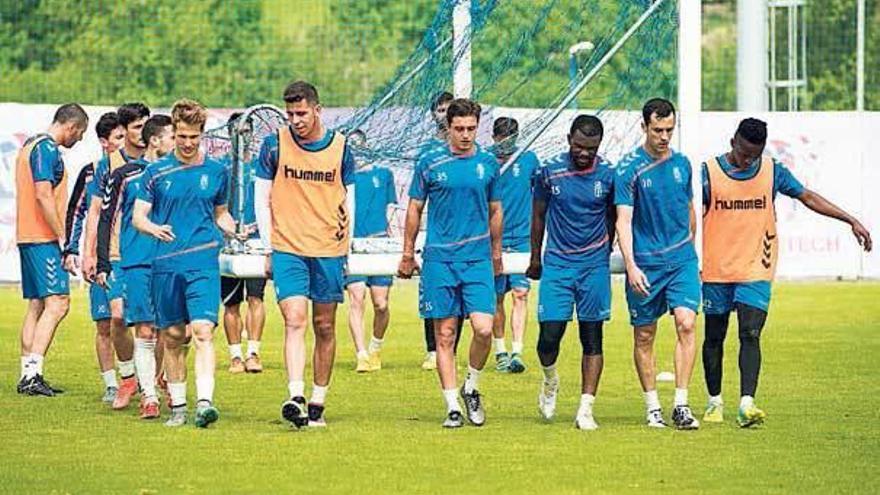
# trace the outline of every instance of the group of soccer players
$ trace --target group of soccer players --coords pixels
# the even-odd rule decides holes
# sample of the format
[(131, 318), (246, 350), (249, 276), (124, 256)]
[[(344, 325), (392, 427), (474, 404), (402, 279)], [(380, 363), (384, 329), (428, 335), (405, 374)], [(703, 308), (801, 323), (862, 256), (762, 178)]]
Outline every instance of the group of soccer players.
[[(540, 163), (531, 151), (517, 155), (518, 121), (504, 116), (493, 122), (493, 144), (485, 149), (476, 142), (482, 109), (476, 102), (443, 93), (431, 105), (439, 132), (420, 152), (410, 186), (399, 278), (420, 274), (419, 311), (425, 322), (428, 351), (423, 368), (437, 368), (447, 412), (443, 427), (480, 426), (487, 420), (478, 383), (494, 346), (497, 371), (524, 372), (523, 347), (529, 279), (539, 280), (537, 356), (543, 373), (538, 400), (540, 415), (553, 419), (560, 386), (556, 365), (566, 326), (575, 313), (582, 350), (581, 397), (574, 426), (585, 431), (598, 428), (593, 409), (603, 368), (603, 325), (611, 316), (610, 254), (616, 238), (626, 266), (626, 296), (634, 338), (633, 359), (644, 394), (648, 427), (667, 427), (656, 387), (654, 344), (658, 319), (670, 312), (676, 325), (675, 390), (671, 420), (676, 429), (696, 429), (700, 425), (689, 405), (688, 390), (697, 355), (696, 316), (701, 304), (706, 312), (702, 360), (710, 399), (702, 421), (723, 422), (721, 383), (723, 347), (731, 311), (737, 311), (740, 345), (741, 398), (737, 419), (741, 427), (762, 423), (767, 415), (753, 404), (761, 361), (760, 338), (766, 319), (778, 251), (774, 203), (777, 191), (797, 199), (814, 211), (849, 224), (862, 247), (871, 250), (871, 236), (858, 220), (799, 183), (783, 165), (764, 155), (766, 123), (747, 118), (738, 125), (728, 151), (702, 163), (703, 263), (701, 272), (694, 243), (696, 224), (690, 160), (670, 147), (677, 117), (670, 101), (654, 98), (642, 110), (643, 143), (614, 166), (599, 154), (605, 130), (599, 117), (580, 114), (570, 125), (568, 149)], [(381, 369), (380, 353), (389, 319), (388, 298), (392, 277), (346, 277), (350, 237), (386, 236), (388, 207), (397, 202), (392, 173), (362, 159), (367, 136), (357, 130), (345, 135), (324, 126), (317, 89), (298, 80), (285, 87), (283, 98), (289, 124), (264, 139), (245, 198), (243, 218), (230, 215), (230, 165), (207, 156), (200, 146), (208, 112), (194, 100), (178, 100), (169, 115), (152, 115), (144, 104), (128, 104), (101, 118), (95, 127), (105, 154), (96, 166), (84, 167), (67, 202), (67, 176), (58, 147), (72, 147), (85, 133), (89, 118), (78, 104), (60, 106), (48, 131), (28, 139), (17, 158), (17, 234), (27, 311), (21, 334), (20, 394), (52, 396), (63, 392), (46, 382), (42, 365), (55, 331), (69, 309), (68, 273), (80, 272), (90, 283), (91, 314), (96, 323), (96, 352), (106, 392), (103, 400), (123, 410), (139, 392), (141, 418), (160, 417), (159, 389), (164, 389), (170, 411), (166, 426), (188, 423), (186, 355), (195, 342), (196, 426), (206, 427), (220, 418), (213, 399), (216, 367), (213, 337), (222, 300), (232, 372), (261, 372), (259, 341), (266, 314), (261, 302), (265, 281), (221, 279), (217, 258), (225, 239), (267, 246), (266, 275), (272, 279), (283, 320), (287, 390), (280, 414), (296, 427), (321, 427), (336, 353), (336, 310), (347, 289), (351, 303), (349, 321), (360, 373)], [(473, 328), (465, 380), (459, 389), (454, 356), (465, 318)], [(531, 253), (525, 274), (503, 275), (503, 252)], [(312, 391), (306, 400), (305, 365), (309, 306), (314, 337)], [(376, 313), (370, 343), (365, 346), (363, 316), (367, 291)], [(505, 346), (504, 297), (512, 293), (512, 353)], [(248, 357), (242, 358), (240, 308), (247, 288)], [(416, 263), (416, 241), (425, 207), (428, 219), (421, 267)], [(123, 381), (116, 383), (115, 360)]]

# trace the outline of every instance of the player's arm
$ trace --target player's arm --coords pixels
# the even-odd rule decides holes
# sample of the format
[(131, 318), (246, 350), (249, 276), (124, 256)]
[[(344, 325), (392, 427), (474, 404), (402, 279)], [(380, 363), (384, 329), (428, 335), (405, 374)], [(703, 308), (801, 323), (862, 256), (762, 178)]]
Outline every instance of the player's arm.
[(80, 171), (74, 186), (73, 192), (69, 200), (65, 222), (65, 237), (66, 241), (63, 256), (64, 269), (73, 274), (77, 272), (80, 266), (79, 247), (83, 229), (83, 224), (86, 216), (88, 205), (87, 183), (92, 172), (92, 165), (86, 165)]
[(170, 225), (160, 225), (156, 224), (149, 219), (149, 215), (152, 208), (152, 204), (142, 199), (138, 198), (135, 202), (132, 215), (132, 224), (138, 231), (156, 238), (163, 242), (170, 242), (175, 239), (172, 229)]
[(503, 209), (501, 200), (489, 201), (489, 225), (493, 268), (496, 276), (503, 274), (502, 251), (503, 221)]
[(696, 231), (697, 227), (696, 220), (695, 211), (692, 200), (689, 204), (689, 229), (693, 242), (696, 242)]
[(869, 231), (854, 217), (822, 196), (816, 192), (809, 189), (804, 189), (802, 193), (796, 197), (798, 200), (811, 210), (824, 216), (836, 219), (851, 226), (852, 231), (858, 242), (869, 253), (872, 249), (872, 240)]
[(547, 205), (546, 199), (535, 197), (532, 202), (532, 212), (530, 236), (531, 249), (530, 264), (525, 275), (534, 280), (540, 280), (542, 273), (542, 264), (541, 260), (542, 248), (544, 240)]
[(122, 186), (124, 182), (122, 174), (114, 172), (109, 181), (103, 199), (98, 222), (96, 238), (96, 256), (97, 260), (95, 281), (102, 286), (106, 286), (107, 277), (111, 271), (111, 266), (109, 256), (112, 232), (117, 215)]
[(236, 228), (236, 223), (229, 211), (227, 205), (223, 204), (224, 205), (215, 205), (214, 210), (214, 217), (216, 225), (227, 238), (235, 238), (244, 242), (249, 237), (249, 233), (245, 230), (239, 233)]
[[(85, 278), (90, 281), (94, 281), (96, 275), (97, 261), (96, 245), (97, 233), (97, 229), (102, 203), (102, 196), (99, 194), (92, 194), (88, 208), (85, 224), (85, 230), (82, 261), (82, 271)], [(92, 181), (98, 180), (97, 174)], [(93, 189), (96, 191), (101, 191), (101, 189)]]
[(65, 233), (63, 223), (56, 210), (56, 201), (51, 182), (43, 180), (41, 180), (34, 183), (36, 199), (39, 208), (46, 222), (50, 227), (59, 240), (63, 240)]
[(415, 243), (417, 235), (419, 231), (422, 214), (424, 208), (425, 202), (422, 200), (411, 198), (407, 210), (405, 224), (403, 252), (397, 275), (401, 278), (411, 278), (414, 272), (418, 267), (415, 261)]
[[(350, 238), (354, 236), (354, 226), (356, 211), (355, 190), (354, 183), (346, 185), (346, 206), (348, 213), (348, 217), (350, 220), (348, 226)], [(349, 252), (351, 249), (351, 243), (350, 243)]]
[(649, 284), (646, 276), (635, 263), (633, 251), (633, 242), (632, 225), (633, 207), (628, 205), (617, 205), (617, 215), (616, 228), (619, 244), (624, 261), (628, 281), (634, 290), (644, 295), (648, 296)]

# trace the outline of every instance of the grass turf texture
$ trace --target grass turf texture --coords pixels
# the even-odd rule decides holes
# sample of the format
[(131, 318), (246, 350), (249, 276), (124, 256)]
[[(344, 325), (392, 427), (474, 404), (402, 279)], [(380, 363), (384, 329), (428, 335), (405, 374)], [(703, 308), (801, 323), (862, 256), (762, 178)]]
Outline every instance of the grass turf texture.
[[(383, 370), (357, 376), (344, 306), (339, 310), (337, 363), (328, 399), (327, 429), (295, 431), (280, 419), (279, 409), (287, 390), (282, 364), (280, 315), (271, 297), (262, 354), (266, 370), (262, 375), (228, 375), (228, 355), (222, 330), (215, 333), (218, 362), (216, 400), (222, 418), (208, 430), (198, 430), (191, 424), (176, 430), (137, 419), (135, 407), (119, 413), (100, 403), (102, 389), (94, 354), (94, 333), (85, 290), (74, 290), (71, 312), (58, 332), (46, 364), (47, 378), (68, 391), (58, 398), (19, 397), (13, 389), (18, 377), (18, 332), (24, 310), (17, 288), (0, 288), (0, 363), (0, 433), (0, 493), (200, 493), (211, 492), (390, 493), (485, 492), (502, 489), (505, 493), (664, 492), (686, 493), (869, 492), (876, 486), (880, 444), (878, 385), (880, 373), (875, 361), (880, 349), (880, 283), (777, 284), (763, 344), (764, 362), (757, 403), (769, 413), (767, 425), (750, 431), (736, 428), (734, 421), (738, 400), (737, 343), (735, 326), (728, 334), (724, 381), (726, 422), (693, 432), (655, 431), (643, 427), (643, 404), (631, 357), (631, 339), (619, 280), (614, 283), (614, 318), (605, 330), (605, 369), (595, 410), (601, 429), (587, 434), (572, 428), (579, 397), (579, 346), (575, 326), (570, 324), (560, 359), (561, 389), (557, 419), (548, 425), (539, 419), (535, 402), (541, 376), (533, 349), (537, 335), (533, 295), (526, 341), (527, 373), (520, 375), (497, 374), (491, 356), (482, 380), (488, 419), (486, 427), (446, 431), (440, 427), (444, 411), (435, 373), (422, 371), (422, 329), (416, 313), (416, 283), (396, 283), (391, 296), (392, 319), (383, 354)], [(671, 370), (674, 335), (667, 317), (658, 335), (658, 368)], [(690, 402), (700, 418), (706, 398), (701, 365), (696, 364)], [(671, 412), (672, 384), (658, 386), (667, 417)], [(189, 392), (192, 407), (194, 388), (191, 372)]]

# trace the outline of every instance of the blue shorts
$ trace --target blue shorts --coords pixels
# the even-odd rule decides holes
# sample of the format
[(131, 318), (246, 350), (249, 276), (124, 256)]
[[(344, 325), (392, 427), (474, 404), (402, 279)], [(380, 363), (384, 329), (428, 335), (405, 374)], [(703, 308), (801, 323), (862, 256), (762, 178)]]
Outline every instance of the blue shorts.
[(736, 303), (744, 304), (768, 312), (771, 295), (771, 281), (755, 281), (754, 282), (732, 283), (703, 283), (702, 289), (703, 293), (703, 306), (705, 314), (726, 314), (733, 311)]
[(334, 257), (305, 257), (290, 253), (274, 251), (272, 255), (272, 263), (273, 279), (278, 303), (287, 298), (297, 296), (303, 296), (316, 303), (341, 303), (344, 299), (343, 292), (344, 272), (346, 260), (346, 256)]
[(462, 311), (465, 316), (475, 313), (494, 315), (496, 300), (494, 292), (494, 275), (491, 261), (483, 260), (479, 261), (455, 262), (425, 261), (422, 266), (419, 291), (420, 297), (419, 306), (421, 318), (425, 319), (430, 318), (435, 319), (462, 316)]
[(69, 295), (69, 276), (63, 267), (61, 251), (58, 242), (47, 242), (43, 243), (18, 244), (20, 260), (23, 299), (42, 299), (54, 295)]
[(699, 310), (701, 294), (698, 261), (694, 260), (675, 266), (642, 267), (650, 285), (648, 297), (634, 292), (627, 281), (626, 286), (626, 297), (630, 313), (630, 318), (632, 326), (642, 326), (654, 323), (662, 316), (675, 308), (682, 307), (689, 309), (695, 312)]
[(109, 288), (105, 289), (96, 283), (91, 284), (89, 290), (90, 308), (93, 321), (99, 321), (111, 318), (110, 301), (123, 298), (124, 289), (125, 283), (124, 276), (118, 262), (115, 261), (111, 263), (111, 271), (108, 277), (108, 284)]
[(345, 277), (344, 286), (348, 286), (355, 283), (365, 283), (367, 287), (389, 287), (393, 285), (393, 276), (367, 276), (351, 275)]
[(502, 275), (495, 277), (495, 289), (496, 295), (501, 296), (512, 290), (528, 291), (530, 288), (530, 282), (524, 274), (513, 274), (511, 275)]
[(591, 322), (610, 320), (611, 313), (611, 277), (608, 265), (592, 267), (561, 267), (544, 265), (540, 283), (538, 309), (538, 318), (540, 322), (549, 321), (570, 321), (574, 306), (577, 312), (577, 320)]
[(155, 314), (153, 305), (151, 288), (152, 284), (152, 268), (147, 265), (139, 265), (121, 269), (124, 278), (123, 291), (124, 308), (126, 324), (130, 326), (139, 323), (150, 323), (155, 321)]
[(218, 318), (218, 310), (220, 303), (220, 275), (218, 267), (213, 269), (176, 272), (152, 272), (152, 298), (156, 319), (156, 326), (161, 329), (167, 328), (173, 325), (198, 321), (210, 321), (216, 325)]

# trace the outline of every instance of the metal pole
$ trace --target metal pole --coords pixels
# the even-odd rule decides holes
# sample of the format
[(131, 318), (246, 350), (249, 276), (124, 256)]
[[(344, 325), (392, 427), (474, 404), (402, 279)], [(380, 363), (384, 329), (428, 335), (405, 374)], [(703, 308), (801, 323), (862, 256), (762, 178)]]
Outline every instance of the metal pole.
[(539, 128), (506, 162), (499, 171), (499, 175), (503, 174), (524, 153), (530, 148), (571, 102), (586, 86), (635, 33), (644, 23), (666, 0), (656, 0), (638, 19), (597, 63), (563, 99)]
[(766, 23), (767, 5), (766, 0), (737, 0), (737, 109), (741, 111), (765, 111), (767, 107), (767, 36)]
[(456, 0), (453, 12), (453, 54), (454, 70), (453, 75), (454, 93), (456, 98), (470, 98), (472, 91), (471, 50), (471, 0)]
[[(702, 184), (699, 155), (700, 117), (702, 109), (702, 80), (701, 57), (702, 27), (702, 9), (701, 2), (693, 0), (679, 0), (678, 75), (678, 113), (677, 117), (678, 137), (678, 147), (681, 152), (692, 159), (692, 190), (695, 198), (700, 198), (702, 194)], [(702, 260), (702, 215), (696, 214), (695, 247)]]
[(865, 0), (857, 0), (857, 38), (856, 95), (856, 111), (864, 111), (865, 86)]

